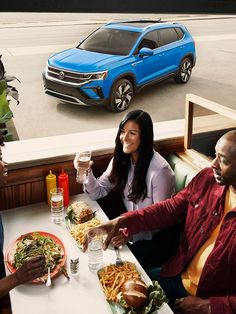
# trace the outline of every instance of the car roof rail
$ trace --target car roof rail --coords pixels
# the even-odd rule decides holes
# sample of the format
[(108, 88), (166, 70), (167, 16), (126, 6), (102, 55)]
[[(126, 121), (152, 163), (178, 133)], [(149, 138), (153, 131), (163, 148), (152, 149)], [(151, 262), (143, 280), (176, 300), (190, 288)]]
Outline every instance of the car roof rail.
[(164, 22), (160, 19), (162, 18), (157, 18), (159, 19), (136, 19), (132, 20), (130, 19), (115, 21), (109, 22), (105, 24), (108, 25), (115, 24), (128, 23), (150, 23), (154, 24), (155, 23), (159, 23)]

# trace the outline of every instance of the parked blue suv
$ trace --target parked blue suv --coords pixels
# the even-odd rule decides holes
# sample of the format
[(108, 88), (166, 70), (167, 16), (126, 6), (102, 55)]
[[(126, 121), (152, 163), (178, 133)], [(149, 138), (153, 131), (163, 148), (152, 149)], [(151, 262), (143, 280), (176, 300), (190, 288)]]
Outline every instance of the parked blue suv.
[(55, 54), (48, 59), (47, 65), (43, 74), (45, 90), (47, 94), (55, 97), (67, 102), (82, 105), (104, 105), (114, 112), (120, 112), (126, 110), (130, 104), (135, 92), (141, 88), (150, 84), (172, 77), (178, 83), (187, 83), (191, 75), (192, 69), (195, 64), (196, 59), (195, 46), (194, 40), (184, 25), (179, 23), (167, 22), (163, 22), (160, 20), (145, 20), (131, 21), (122, 21), (109, 23), (96, 30), (92, 33), (76, 47)]

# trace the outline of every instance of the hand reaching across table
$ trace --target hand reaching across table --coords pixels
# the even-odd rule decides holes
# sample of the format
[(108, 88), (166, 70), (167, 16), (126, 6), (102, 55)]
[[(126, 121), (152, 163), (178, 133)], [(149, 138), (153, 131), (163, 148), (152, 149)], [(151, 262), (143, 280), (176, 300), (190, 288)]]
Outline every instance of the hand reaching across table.
[[(119, 229), (123, 229), (126, 228), (126, 219), (124, 216), (120, 216), (108, 222), (104, 223), (99, 226), (94, 228), (95, 229), (99, 229), (103, 231), (104, 235), (108, 235), (107, 236), (104, 241), (103, 248), (105, 251), (110, 243), (114, 245), (115, 245), (113, 241), (118, 242), (124, 241), (124, 239), (121, 235), (121, 230)], [(84, 252), (87, 250), (88, 244), (88, 240), (86, 235), (84, 241), (83, 246), (83, 250)], [(119, 247), (121, 245), (120, 243)]]

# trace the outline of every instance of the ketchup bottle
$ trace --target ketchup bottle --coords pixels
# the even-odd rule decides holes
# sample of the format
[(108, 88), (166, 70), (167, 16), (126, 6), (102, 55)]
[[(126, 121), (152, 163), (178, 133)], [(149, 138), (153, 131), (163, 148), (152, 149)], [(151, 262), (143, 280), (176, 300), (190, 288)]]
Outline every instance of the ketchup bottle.
[(46, 177), (46, 182), (47, 198), (48, 206), (51, 206), (51, 198), (50, 193), (51, 189), (56, 188), (57, 186), (56, 179), (56, 175), (52, 173), (51, 169), (50, 172)]
[(69, 203), (69, 182), (68, 175), (62, 168), (62, 172), (59, 174), (58, 179), (58, 187), (63, 188), (63, 194), (64, 202), (64, 206), (67, 206)]

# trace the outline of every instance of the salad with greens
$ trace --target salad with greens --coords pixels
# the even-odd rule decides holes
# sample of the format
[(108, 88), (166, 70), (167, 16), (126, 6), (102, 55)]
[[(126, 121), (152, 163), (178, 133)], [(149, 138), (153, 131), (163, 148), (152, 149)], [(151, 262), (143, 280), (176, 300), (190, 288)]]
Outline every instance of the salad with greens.
[(35, 256), (42, 255), (45, 257), (45, 267), (42, 275), (47, 274), (49, 267), (52, 273), (61, 262), (62, 262), (64, 254), (62, 247), (51, 238), (38, 232), (34, 232), (36, 233), (31, 233), (24, 236), (17, 242), (16, 249), (13, 260), (12, 266), (17, 269), (22, 266), (22, 265), (27, 258)]

